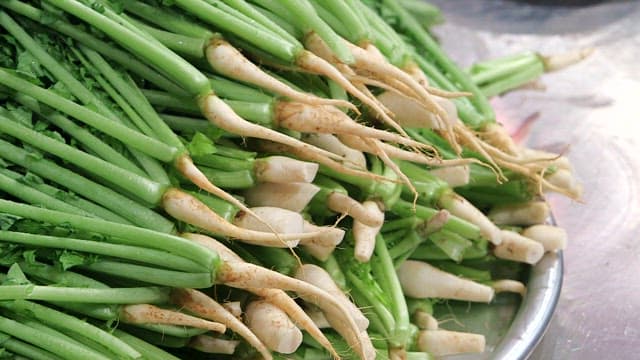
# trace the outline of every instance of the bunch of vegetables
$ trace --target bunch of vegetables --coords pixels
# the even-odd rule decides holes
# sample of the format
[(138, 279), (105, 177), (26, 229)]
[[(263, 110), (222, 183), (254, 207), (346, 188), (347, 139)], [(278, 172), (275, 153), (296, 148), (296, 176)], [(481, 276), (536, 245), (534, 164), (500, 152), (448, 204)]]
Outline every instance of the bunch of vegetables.
[[(0, 0), (0, 283), (0, 358), (71, 359), (281, 358), (286, 359), (429, 359), (435, 356), (484, 350), (484, 335), (440, 330), (433, 306), (444, 301), (492, 302), (497, 292), (526, 292), (521, 279), (526, 264), (535, 264), (547, 252), (564, 248), (564, 230), (545, 224), (550, 212), (542, 193), (553, 190), (577, 198), (580, 191), (565, 157), (516, 146), (495, 119), (487, 98), (539, 75), (541, 57), (525, 55), (479, 64), (467, 72), (453, 63), (429, 34), (428, 27), (440, 18), (436, 9), (417, 0)], [(512, 268), (507, 277), (495, 269)]]

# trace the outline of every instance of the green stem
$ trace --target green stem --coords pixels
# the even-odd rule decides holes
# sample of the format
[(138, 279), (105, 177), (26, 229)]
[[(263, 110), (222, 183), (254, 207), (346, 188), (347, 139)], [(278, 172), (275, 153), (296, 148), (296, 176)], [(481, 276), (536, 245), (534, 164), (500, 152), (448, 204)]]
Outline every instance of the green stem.
[(79, 18), (103, 32), (115, 41), (133, 53), (147, 61), (177, 83), (191, 95), (198, 96), (209, 94), (211, 90), (207, 78), (185, 60), (166, 48), (150, 42), (143, 36), (119, 24), (87, 6), (75, 0), (48, 0), (49, 3)]
[[(29, 187), (42, 193), (47, 195), (51, 198), (57, 199), (64, 202), (64, 203), (79, 209), (86, 214), (82, 216), (90, 216), (100, 218), (109, 221), (127, 224), (131, 224), (130, 222), (103, 207), (82, 198), (76, 195), (46, 184), (38, 178), (38, 181), (28, 181)], [(22, 183), (27, 182), (28, 175), (24, 175), (5, 169), (0, 168), (0, 174), (22, 184)], [(43, 206), (51, 209), (65, 211), (60, 209), (55, 209), (51, 207)], [(74, 212), (66, 211), (72, 213)]]
[(7, 333), (16, 338), (39, 347), (50, 352), (70, 360), (84, 360), (88, 359), (103, 360), (108, 360), (110, 359), (88, 348), (79, 346), (51, 335), (36, 331), (32, 328), (10, 319), (0, 316), (0, 331)]
[(392, 331), (393, 336), (389, 341), (393, 347), (404, 347), (407, 343), (410, 321), (408, 310), (403, 291), (396, 273), (395, 267), (382, 235), (378, 234), (376, 237), (375, 252), (376, 257), (372, 261), (372, 268), (377, 277), (378, 282), (391, 300), (391, 309), (395, 319), (395, 326)]
[(101, 205), (137, 225), (166, 232), (171, 232), (173, 228), (173, 223), (151, 210), (109, 188), (96, 183), (48, 160), (36, 157), (28, 152), (0, 139), (0, 157), (19, 165), (43, 177), (51, 180)]
[[(202, 272), (207, 270), (192, 261), (177, 255), (172, 254), (162, 251), (142, 247), (98, 241), (92, 241), (72, 238), (41, 235), (9, 231), (0, 231), (0, 242), (28, 245), (49, 248), (63, 249), (79, 251), (98, 255), (111, 256), (118, 258), (159, 266), (170, 269), (192, 272)], [(102, 241), (109, 241), (108, 237), (107, 239)]]
[(19, 94), (15, 94), (15, 100), (32, 111), (37, 113), (44, 118), (67, 133), (85, 147), (104, 160), (141, 176), (145, 176), (144, 172), (130, 160), (93, 134), (88, 130), (78, 125), (61, 114), (46, 106), (37, 102), (35, 99)]
[(207, 39), (203, 38), (196, 38), (161, 30), (130, 17), (127, 17), (127, 20), (156, 39), (166, 47), (178, 53), (194, 59), (205, 58), (204, 50), (207, 44)]
[(36, 131), (30, 129), (0, 115), (0, 133), (5, 133), (33, 146), (39, 148), (48, 153), (57, 156), (122, 188), (151, 204), (156, 204), (160, 202), (162, 196), (167, 187), (116, 166), (97, 157), (93, 156)]
[(137, 74), (162, 89), (177, 94), (184, 94), (184, 90), (167, 78), (131, 55), (131, 54), (116, 47), (88, 33), (84, 28), (70, 24), (64, 20), (57, 18), (51, 21), (50, 17), (44, 16), (45, 12), (19, 0), (5, 0), (0, 3), (0, 5), (32, 20), (38, 22), (83, 44), (97, 51)]
[(228, 13), (202, 0), (175, 0), (176, 5), (180, 7), (189, 13), (205, 22), (215, 26), (236, 36), (260, 48), (281, 59), (290, 63), (294, 62), (297, 54), (301, 52), (302, 48), (300, 44), (291, 42), (273, 33), (255, 21), (247, 22)]
[(214, 277), (220, 261), (216, 253), (191, 241), (169, 234), (134, 226), (109, 222), (99, 219), (88, 218), (35, 207), (0, 199), (0, 211), (22, 217), (55, 225), (65, 224), (74, 228), (110, 236), (119, 239), (121, 243), (126, 240), (128, 245), (141, 246), (162, 250), (175, 254), (179, 254), (198, 263), (211, 270)]
[(48, 195), (37, 190), (21, 182), (4, 175), (1, 168), (0, 171), (0, 188), (1, 190), (33, 205), (40, 206), (50, 209), (82, 216), (92, 216), (92, 214), (86, 212), (72, 205)]
[(207, 288), (213, 286), (213, 280), (211, 272), (192, 273), (173, 271), (113, 261), (102, 260), (88, 265), (83, 265), (82, 268), (91, 271), (123, 278), (136, 280), (156, 285), (175, 287), (198, 288)]
[(177, 149), (167, 145), (155, 139), (151, 138), (132, 130), (124, 125), (114, 122), (104, 116), (64, 98), (49, 90), (44, 89), (29, 82), (5, 70), (0, 69), (0, 83), (16, 91), (32, 97), (39, 101), (107, 134), (128, 144), (132, 147), (137, 149), (153, 157), (165, 162), (170, 162), (176, 157)]
[(1, 287), (0, 300), (36, 300), (66, 302), (113, 304), (142, 304), (146, 303), (155, 304), (169, 303), (169, 289), (157, 287), (119, 288), (100, 289), (80, 288), (28, 285), (6, 285)]
[(9, 337), (9, 335), (0, 332), (0, 338), (6, 338), (6, 340), (0, 339), (0, 347), (18, 355), (20, 355), (33, 360), (61, 360), (63, 359), (49, 352), (27, 343)]
[(65, 331), (78, 334), (106, 347), (115, 354), (127, 358), (140, 358), (141, 354), (124, 342), (111, 334), (75, 317), (63, 313), (33, 302), (25, 301), (14, 301), (10, 302), (0, 302), (0, 306), (15, 312), (24, 314), (37, 319), (45, 323)]
[(200, 167), (201, 172), (214, 184), (219, 187), (225, 189), (246, 189), (254, 186), (256, 182), (253, 175), (253, 171), (247, 170), (232, 171), (215, 169), (206, 167)]
[(112, 334), (136, 350), (142, 355), (144, 359), (151, 360), (178, 360), (180, 359), (167, 352), (153, 345), (123, 331), (118, 329), (113, 329)]

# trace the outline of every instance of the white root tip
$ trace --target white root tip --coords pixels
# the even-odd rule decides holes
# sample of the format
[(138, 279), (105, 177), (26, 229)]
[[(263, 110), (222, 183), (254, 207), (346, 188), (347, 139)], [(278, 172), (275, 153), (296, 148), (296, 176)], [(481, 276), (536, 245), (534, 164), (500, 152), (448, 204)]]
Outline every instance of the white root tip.
[(230, 78), (253, 84), (272, 92), (289, 98), (294, 100), (311, 104), (323, 104), (347, 107), (350, 109), (356, 109), (355, 105), (343, 100), (329, 99), (320, 98), (312, 94), (299, 91), (293, 88), (265, 72), (246, 58), (235, 48), (227, 42), (223, 40), (218, 39), (211, 42), (205, 51), (207, 59), (212, 68), (218, 73)]
[(329, 134), (305, 134), (303, 138), (305, 142), (343, 157), (346, 159), (345, 165), (353, 164), (357, 168), (362, 169), (366, 169), (366, 159), (363, 153), (343, 144), (335, 135)]
[(513, 139), (510, 135), (502, 125), (498, 123), (488, 123), (480, 134), (481, 138), (486, 141), (493, 146), (509, 154), (517, 154), (519, 150)]
[[(277, 233), (281, 234), (304, 233), (304, 221), (301, 215), (296, 212), (281, 208), (264, 206), (251, 208), (252, 211), (260, 217), (263, 221), (268, 223)], [(244, 214), (239, 214), (234, 220), (234, 225), (244, 229), (263, 232), (269, 231), (269, 228), (263, 222), (256, 220), (255, 217)], [(296, 247), (300, 240), (297, 239), (283, 242), (282, 247)]]
[[(165, 211), (174, 218), (214, 233), (219, 234), (257, 245), (264, 246), (285, 247), (296, 244), (301, 238), (316, 236), (317, 234), (307, 233), (278, 234), (271, 232), (264, 232), (256, 231), (240, 228), (228, 222), (210, 209), (196, 198), (177, 189), (168, 189), (163, 196), (162, 204)], [(264, 226), (263, 222), (259, 221)]]
[[(583, 191), (583, 187), (573, 175), (571, 171), (563, 169), (560, 169), (548, 176), (545, 176), (545, 178), (549, 183), (557, 188), (562, 189), (568, 192), (573, 198), (577, 199), (581, 197)], [(552, 191), (555, 189), (550, 189), (543, 185), (543, 192)]]
[(426, 128), (438, 130), (443, 130), (447, 127), (438, 119), (437, 115), (429, 111), (417, 100), (392, 91), (386, 91), (377, 96), (377, 99), (394, 114), (394, 120), (403, 127), (414, 128)]
[(546, 162), (555, 167), (572, 172), (573, 168), (569, 160), (566, 156), (562, 156), (557, 154), (551, 153), (545, 151), (528, 148), (519, 148), (519, 157), (523, 160), (529, 162), (542, 161)]
[[(375, 246), (376, 237), (380, 231), (382, 224), (375, 226), (369, 226), (354, 219), (353, 226), (353, 234), (355, 242), (354, 257), (361, 262), (368, 262), (372, 256)], [(373, 201), (366, 201), (362, 204), (364, 208), (373, 213), (377, 213), (376, 217), (384, 219), (384, 212), (379, 207), (377, 203)]]
[(424, 330), (419, 332), (418, 337), (417, 346), (420, 351), (425, 351), (436, 357), (443, 356), (467, 353), (482, 353), (485, 349), (485, 336), (478, 334), (467, 333), (442, 330)]
[(541, 56), (544, 63), (545, 69), (547, 72), (556, 71), (572, 65), (577, 63), (583, 60), (592, 54), (595, 50), (595, 48), (585, 48), (571, 51), (561, 54), (549, 56)]
[(331, 328), (331, 326), (321, 310), (315, 307), (311, 306), (304, 310), (307, 314), (312, 320), (317, 327), (321, 329), (326, 329)]
[(319, 167), (318, 163), (307, 162), (298, 160), (283, 156), (269, 156), (271, 157), (261, 158), (256, 160), (254, 168), (256, 179), (260, 182), (283, 183), (308, 183), (312, 182), (316, 175)]
[(446, 182), (449, 186), (453, 188), (466, 185), (469, 183), (470, 175), (470, 167), (467, 165), (458, 165), (454, 166), (441, 167), (430, 170), (431, 174)]
[(189, 346), (190, 347), (202, 352), (206, 353), (217, 354), (223, 354), (230, 355), (234, 354), (237, 347), (240, 343), (240, 341), (230, 340), (221, 339), (210, 336), (204, 335), (199, 335), (191, 339)]
[(321, 232), (321, 234), (316, 237), (301, 240), (299, 245), (303, 247), (308, 254), (321, 261), (326, 261), (333, 252), (338, 244), (344, 239), (345, 231), (339, 228), (326, 226), (320, 227), (305, 221), (304, 232)]
[(133, 324), (168, 324), (180, 326), (188, 326), (196, 328), (204, 329), (215, 332), (224, 333), (227, 327), (221, 323), (209, 321), (189, 315), (147, 304), (125, 305), (121, 311), (120, 318), (123, 322)]
[(479, 210), (465, 199), (457, 194), (452, 192), (442, 195), (439, 201), (440, 206), (449, 211), (453, 215), (461, 218), (479, 227), (482, 236), (489, 240), (494, 245), (500, 244), (501, 240), (500, 229)]
[(334, 247), (341, 243), (345, 235), (345, 231), (339, 228), (328, 226), (318, 226), (309, 222), (304, 219), (304, 226), (303, 231), (308, 232), (319, 233), (319, 235), (315, 237), (305, 239), (300, 242), (301, 245), (314, 244), (324, 246), (332, 246)]
[(532, 201), (526, 203), (518, 204), (498, 205), (491, 209), (488, 216), (495, 224), (500, 225), (525, 225), (523, 226), (542, 224), (546, 222), (550, 215), (550, 209), (547, 203), (543, 201)]
[(303, 334), (288, 317), (286, 313), (274, 305), (264, 300), (252, 301), (246, 308), (245, 315), (245, 320), (248, 326), (256, 335), (270, 350), (285, 354), (290, 354), (296, 351), (301, 344), (303, 339)]
[(525, 237), (515, 232), (507, 230), (502, 230), (502, 243), (494, 247), (493, 251), (495, 256), (499, 258), (530, 264), (535, 264), (541, 259), (545, 252), (543, 245), (535, 241)]
[(407, 260), (398, 268), (397, 273), (404, 293), (407, 296), (415, 298), (438, 298), (459, 300), (477, 302), (490, 302), (494, 296), (494, 291), (491, 287), (466, 279), (461, 278), (441, 270), (424, 262), (411, 260)]
[(424, 311), (417, 311), (413, 316), (413, 321), (419, 329), (424, 330), (438, 330), (438, 321), (430, 314)]
[(497, 280), (491, 283), (492, 288), (494, 289), (496, 293), (508, 292), (520, 294), (523, 298), (526, 294), (526, 286), (521, 282), (515, 280), (507, 279)]
[(249, 189), (244, 192), (245, 201), (251, 206), (272, 206), (287, 209), (296, 212), (301, 212), (310, 202), (320, 189), (318, 186), (304, 182), (296, 183), (260, 183)]
[(242, 310), (240, 301), (233, 301), (231, 302), (225, 302), (221, 304), (227, 311), (237, 318), (240, 319), (242, 315)]
[(206, 235), (194, 233), (182, 233), (181, 237), (188, 239), (197, 243), (209, 249), (215, 250), (223, 261), (233, 261), (240, 262), (244, 261), (243, 259), (231, 250), (217, 240), (213, 238)]
[(351, 316), (357, 324), (360, 331), (365, 331), (369, 325), (369, 321), (355, 304), (352, 303), (324, 269), (318, 266), (310, 264), (304, 264), (296, 271), (295, 278), (311, 284), (325, 291), (330, 294), (344, 306), (349, 312)]
[(522, 231), (523, 236), (538, 242), (542, 244), (546, 252), (565, 249), (567, 242), (567, 234), (565, 229), (556, 226), (548, 225), (535, 225), (527, 228)]
[(335, 212), (348, 215), (358, 222), (371, 227), (378, 227), (382, 225), (384, 221), (384, 213), (380, 211), (379, 207), (365, 206), (345, 194), (334, 192), (328, 196), (326, 205), (331, 210)]

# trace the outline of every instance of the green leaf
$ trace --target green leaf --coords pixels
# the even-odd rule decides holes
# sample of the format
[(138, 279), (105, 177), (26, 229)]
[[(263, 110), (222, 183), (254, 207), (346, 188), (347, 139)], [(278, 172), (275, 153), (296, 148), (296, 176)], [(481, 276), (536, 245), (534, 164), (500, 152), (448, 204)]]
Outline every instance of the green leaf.
[(14, 224), (17, 221), (22, 218), (17, 216), (9, 214), (4, 213), (0, 213), (0, 230), (7, 230), (11, 228)]
[(7, 276), (2, 283), (4, 285), (27, 285), (31, 283), (26, 276), (22, 271), (19, 265), (17, 263), (12, 265), (7, 272)]
[(37, 81), (41, 77), (45, 75), (45, 73), (41, 65), (32, 54), (26, 51), (22, 51), (18, 56), (18, 63), (16, 67), (16, 72), (21, 75)]
[(65, 251), (57, 258), (63, 270), (67, 270), (75, 266), (82, 265), (85, 263), (85, 257), (77, 253)]
[(33, 249), (35, 250), (30, 250), (24, 251), (22, 255), (26, 263), (30, 265), (42, 265), (42, 264), (38, 262), (36, 256), (36, 252), (37, 250)]
[(30, 172), (27, 172), (25, 175), (18, 179), (18, 181), (26, 185), (33, 186), (41, 185), (44, 184), (44, 180), (40, 177), (37, 175)]
[(187, 144), (187, 148), (191, 156), (200, 156), (205, 155), (212, 154), (216, 152), (216, 148), (212, 140), (204, 134), (200, 132), (196, 132), (189, 143)]

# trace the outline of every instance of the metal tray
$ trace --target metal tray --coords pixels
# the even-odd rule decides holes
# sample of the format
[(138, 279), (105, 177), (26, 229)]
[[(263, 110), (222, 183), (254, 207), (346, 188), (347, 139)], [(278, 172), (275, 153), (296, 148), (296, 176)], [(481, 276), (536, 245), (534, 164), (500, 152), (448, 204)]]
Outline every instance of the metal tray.
[(523, 360), (528, 358), (542, 338), (551, 321), (559, 299), (562, 285), (563, 273), (563, 261), (562, 252), (547, 253), (540, 262), (530, 268), (527, 284), (527, 292), (524, 298), (520, 299), (518, 295), (505, 293), (498, 295), (492, 304), (446, 304), (439, 312), (442, 327), (450, 330), (471, 332), (484, 334), (487, 342), (485, 352), (481, 354), (473, 354), (450, 356), (442, 358), (448, 360), (483, 360), (487, 359), (502, 360)]

